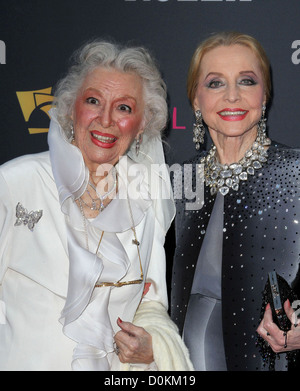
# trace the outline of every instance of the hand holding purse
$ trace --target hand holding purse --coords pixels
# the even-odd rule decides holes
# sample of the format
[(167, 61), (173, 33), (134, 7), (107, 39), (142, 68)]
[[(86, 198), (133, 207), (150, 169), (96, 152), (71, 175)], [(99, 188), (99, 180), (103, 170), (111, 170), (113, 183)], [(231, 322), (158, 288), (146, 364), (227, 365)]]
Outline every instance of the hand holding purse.
[[(291, 323), (284, 310), (283, 306), (285, 301), (288, 300), (292, 303), (298, 298), (295, 293), (284, 278), (275, 272), (269, 272), (268, 279), (263, 292), (263, 297), (260, 318), (260, 323), (264, 316), (266, 306), (268, 303), (271, 305), (273, 321), (287, 336), (287, 332), (291, 329)], [(279, 354), (274, 352), (267, 342), (258, 333), (256, 343), (260, 351), (260, 353), (264, 361), (264, 365), (269, 364), (269, 370), (275, 370), (275, 361)], [(287, 362), (295, 361), (298, 351), (290, 351), (286, 353)]]

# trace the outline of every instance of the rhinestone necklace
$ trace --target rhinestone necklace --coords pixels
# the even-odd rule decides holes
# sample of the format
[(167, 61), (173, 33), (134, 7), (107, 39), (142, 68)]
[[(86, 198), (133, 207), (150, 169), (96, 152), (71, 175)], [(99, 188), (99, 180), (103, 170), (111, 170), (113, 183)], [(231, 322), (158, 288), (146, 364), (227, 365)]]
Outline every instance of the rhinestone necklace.
[[(116, 189), (117, 185), (117, 177), (115, 167), (112, 173), (114, 180), (113, 186), (112, 187), (109, 191), (102, 195), (99, 195), (96, 186), (95, 186), (89, 181), (88, 183), (90, 187), (94, 190), (99, 198), (93, 198), (88, 190), (89, 189), (86, 189), (86, 193), (87, 193), (91, 200), (91, 205), (90, 205), (83, 200), (81, 196), (79, 199), (80, 205), (82, 205), (82, 203), (88, 208), (92, 210), (97, 210), (101, 212), (105, 207), (104, 203), (103, 201)], [(99, 201), (99, 205), (98, 207), (98, 203)]]
[(230, 189), (236, 191), (239, 189), (240, 181), (245, 181), (248, 179), (248, 175), (254, 175), (255, 171), (261, 168), (263, 163), (267, 161), (268, 154), (264, 147), (271, 145), (271, 140), (258, 132), (257, 137), (250, 149), (247, 150), (243, 158), (236, 163), (228, 164), (222, 164), (220, 163), (216, 154), (217, 150), (214, 144), (206, 156), (201, 161), (204, 165), (204, 176), (206, 185), (210, 187), (210, 192), (212, 196), (219, 191), (224, 197), (228, 193)]

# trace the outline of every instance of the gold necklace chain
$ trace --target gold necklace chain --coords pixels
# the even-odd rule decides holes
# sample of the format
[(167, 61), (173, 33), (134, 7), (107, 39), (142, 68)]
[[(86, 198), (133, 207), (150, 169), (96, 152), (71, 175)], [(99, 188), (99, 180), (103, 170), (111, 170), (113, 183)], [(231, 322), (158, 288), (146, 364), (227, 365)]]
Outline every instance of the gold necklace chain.
[[(107, 282), (103, 282), (95, 285), (96, 288), (103, 287), (107, 287), (111, 286), (116, 287), (121, 287), (127, 285), (140, 284), (143, 282), (144, 278), (141, 258), (139, 248), (140, 243), (137, 239), (136, 231), (135, 229), (132, 211), (129, 199), (127, 193), (127, 198), (132, 224), (131, 230), (132, 229), (134, 235), (134, 239), (131, 242), (137, 246), (137, 251), (139, 260), (140, 272), (140, 278), (135, 280), (127, 281)], [(83, 218), (85, 235), (86, 244), (86, 248), (89, 252), (89, 246), (87, 229), (86, 218), (84, 212), (82, 203), (80, 199), (79, 200), (79, 204), (81, 213)], [(95, 254), (97, 255), (98, 252), (103, 238), (104, 234), (105, 231), (102, 231), (98, 244)]]
[[(131, 240), (133, 241), (131, 242), (137, 246), (137, 251), (139, 259), (140, 271), (141, 274), (139, 279), (136, 280), (126, 281), (123, 282), (119, 280), (119, 281), (115, 283), (111, 282), (103, 282), (95, 285), (96, 288), (101, 287), (109, 287), (107, 286), (121, 287), (125, 285), (141, 284), (143, 281), (143, 272), (142, 265), (139, 248), (140, 243), (138, 241), (136, 237), (136, 232), (134, 227), (131, 228), (134, 234), (135, 239)], [(103, 230), (98, 244), (98, 246), (96, 252), (97, 255), (104, 233), (104, 231)]]

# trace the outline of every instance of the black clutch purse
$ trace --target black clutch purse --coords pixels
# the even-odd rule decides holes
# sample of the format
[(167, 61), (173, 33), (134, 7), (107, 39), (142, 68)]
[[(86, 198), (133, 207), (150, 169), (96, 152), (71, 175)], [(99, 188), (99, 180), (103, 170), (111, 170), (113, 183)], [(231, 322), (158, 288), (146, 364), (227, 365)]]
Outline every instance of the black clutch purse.
[(291, 323), (284, 311), (283, 306), (284, 303), (288, 298), (291, 303), (298, 298), (297, 297), (289, 285), (284, 278), (283, 278), (275, 272), (270, 272), (268, 276), (268, 283), (266, 284), (265, 291), (266, 298), (271, 307), (273, 320), (277, 325), (280, 329), (286, 332), (291, 329)]
[[(263, 297), (260, 318), (260, 322), (263, 318), (266, 306), (269, 303), (271, 307), (273, 320), (284, 333), (291, 329), (291, 323), (286, 314), (283, 308), (284, 302), (288, 299), (292, 303), (297, 300), (297, 296), (284, 278), (275, 272), (270, 272), (268, 276), (268, 280), (266, 284), (262, 295)], [(257, 344), (264, 362), (264, 365), (268, 365), (270, 370), (275, 370), (275, 361), (278, 356), (278, 354), (274, 352), (266, 341), (262, 337), (257, 334)], [(296, 360), (296, 357), (299, 351), (291, 351), (286, 353), (286, 357), (289, 363)]]

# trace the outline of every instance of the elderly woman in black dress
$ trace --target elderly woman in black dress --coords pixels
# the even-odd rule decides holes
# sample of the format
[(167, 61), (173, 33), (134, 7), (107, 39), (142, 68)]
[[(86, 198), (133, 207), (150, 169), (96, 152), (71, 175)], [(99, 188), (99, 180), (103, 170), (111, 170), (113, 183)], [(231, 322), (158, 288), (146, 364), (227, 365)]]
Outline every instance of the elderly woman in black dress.
[[(172, 316), (182, 331), (196, 370), (265, 370), (269, 357), (274, 365), (273, 352), (281, 353), (276, 361), (276, 369), (287, 370), (288, 362), (285, 352), (294, 351), (300, 347), (300, 328), (294, 319), (287, 335), (273, 322), (270, 306), (264, 311), (262, 295), (269, 273), (274, 270), (291, 284), (297, 279), (300, 249), (299, 230), (300, 213), (299, 192), (299, 165), (300, 151), (286, 147), (270, 140), (266, 134), (265, 114), (271, 88), (269, 63), (264, 50), (256, 39), (240, 33), (228, 32), (214, 35), (198, 46), (192, 59), (188, 77), (188, 97), (195, 112), (194, 141), (198, 150), (204, 137), (204, 123), (208, 129), (212, 144), (209, 151), (200, 153), (188, 162), (193, 168), (193, 178), (198, 187), (196, 191), (199, 201), (191, 207), (188, 199), (177, 200), (176, 243), (172, 285)], [(261, 355), (257, 340), (257, 331), (268, 344), (261, 350), (268, 351), (268, 346), (272, 347), (272, 351)], [(286, 301), (283, 307), (291, 320), (294, 312), (290, 301)], [(175, 176), (175, 193), (183, 187), (179, 176)], [(203, 181), (199, 191), (199, 179), (202, 175)]]

